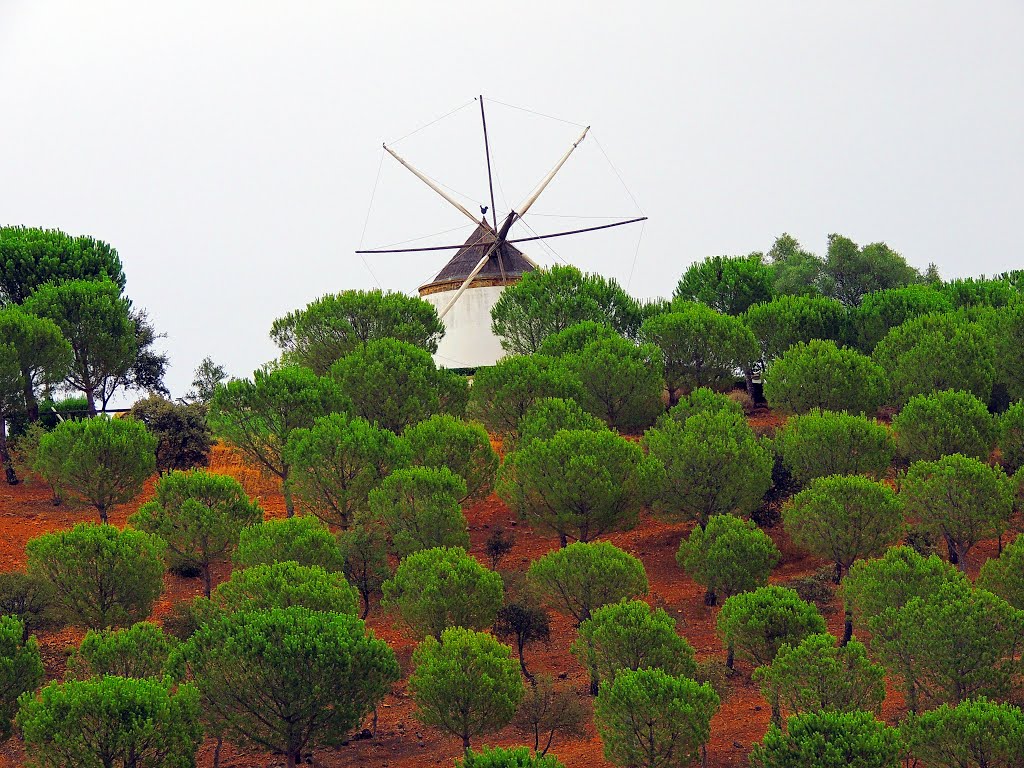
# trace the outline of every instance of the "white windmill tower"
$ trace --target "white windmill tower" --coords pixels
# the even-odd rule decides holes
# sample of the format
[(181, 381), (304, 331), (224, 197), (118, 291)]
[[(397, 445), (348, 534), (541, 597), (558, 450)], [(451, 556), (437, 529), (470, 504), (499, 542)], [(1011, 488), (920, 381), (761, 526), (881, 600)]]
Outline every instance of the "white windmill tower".
[(419, 296), (434, 305), (447, 330), (434, 357), (440, 366), (474, 368), (492, 365), (505, 354), (491, 327), (491, 311), (505, 288), (518, 282), (525, 273), (542, 268), (514, 244), (604, 229), (647, 220), (643, 216), (601, 225), (542, 235), (509, 239), (509, 233), (514, 223), (528, 212), (590, 130), (586, 126), (558, 161), (521, 204), (512, 209), (499, 224), (496, 214), (488, 135), (483, 98), (479, 97), (491, 203), (491, 223), (486, 218), (487, 208), (482, 206), (480, 217), (472, 213), (431, 178), (417, 169), (385, 144), (384, 150), (441, 197), (477, 225), (464, 244), (413, 248), (357, 250), (361, 254), (372, 254), (454, 250), (455, 254), (433, 279), (419, 287)]

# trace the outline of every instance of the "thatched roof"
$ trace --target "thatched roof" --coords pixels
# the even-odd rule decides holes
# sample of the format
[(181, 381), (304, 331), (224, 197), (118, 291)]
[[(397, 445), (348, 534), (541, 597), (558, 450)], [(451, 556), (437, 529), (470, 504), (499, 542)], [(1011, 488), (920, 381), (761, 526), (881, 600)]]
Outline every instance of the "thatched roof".
[[(433, 280), (426, 284), (423, 288), (439, 283), (460, 282), (466, 279), (496, 240), (496, 232), (486, 221), (482, 221), (463, 245)], [(500, 248), (496, 249), (477, 275), (475, 279), (486, 280), (506, 278), (517, 279), (534, 268), (514, 245), (503, 243)]]

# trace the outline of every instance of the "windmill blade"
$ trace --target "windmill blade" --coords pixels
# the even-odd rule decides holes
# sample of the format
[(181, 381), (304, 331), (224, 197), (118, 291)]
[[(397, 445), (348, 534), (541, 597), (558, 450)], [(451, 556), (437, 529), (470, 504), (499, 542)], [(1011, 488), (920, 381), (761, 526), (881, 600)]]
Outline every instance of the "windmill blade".
[(547, 175), (541, 181), (534, 190), (523, 203), (514, 210), (517, 216), (522, 217), (526, 214), (565, 163), (576, 148), (585, 138), (590, 128), (588, 125), (583, 130), (579, 136)]
[(466, 244), (460, 244), (458, 245), (452, 245), (425, 247), (419, 247), (399, 249), (382, 249), (356, 250), (355, 254), (380, 254), (405, 253), (450, 250), (458, 250)]
[(479, 219), (454, 198), (447, 193), (429, 177), (417, 169), (400, 156), (393, 150), (385, 144), (383, 148), (387, 152), (395, 159), (440, 196), (476, 224), (479, 224)]
[(512, 239), (505, 241), (511, 244), (525, 242), (536, 241), (600, 230), (646, 221), (648, 217), (644, 216), (623, 221), (578, 229), (528, 237)]
[(459, 288), (451, 299), (438, 313), (439, 319), (443, 319), (452, 308), (461, 296), (485, 265), (494, 251), (499, 247), (500, 243), (496, 241), (486, 252)]

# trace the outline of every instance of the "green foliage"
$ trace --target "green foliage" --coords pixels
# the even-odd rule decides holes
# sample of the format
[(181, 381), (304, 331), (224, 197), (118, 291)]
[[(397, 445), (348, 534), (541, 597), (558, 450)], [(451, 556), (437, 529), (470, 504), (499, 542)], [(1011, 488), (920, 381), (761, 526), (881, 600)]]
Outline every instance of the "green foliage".
[(208, 405), (212, 399), (216, 390), (228, 376), (225, 368), (213, 361), (211, 357), (206, 356), (195, 370), (193, 376), (192, 387), (186, 395), (185, 400), (190, 403)]
[(446, 468), (413, 467), (396, 471), (384, 479), (380, 486), (369, 494), (370, 519), (384, 528), (390, 536), (394, 550), (400, 558), (421, 550), (442, 547), (470, 547), (467, 523), (458, 500), (467, 494), (466, 485), (462, 478)]
[(693, 678), (697, 672), (693, 648), (686, 639), (677, 634), (676, 621), (660, 608), (652, 610), (646, 602), (634, 600), (609, 604), (596, 609), (590, 618), (581, 623), (578, 637), (570, 647), (580, 664), (590, 671), (593, 684), (603, 679), (610, 680), (623, 670), (660, 669), (670, 675)]
[(816, 478), (832, 475), (866, 475), (876, 478), (882, 477), (891, 465), (897, 447), (888, 428), (875, 420), (859, 415), (814, 409), (807, 413), (791, 417), (775, 434), (772, 444), (786, 468), (797, 483), (803, 486)]
[(901, 735), (907, 750), (913, 758), (932, 768), (1013, 768), (1024, 763), (1024, 716), (1018, 707), (1007, 704), (999, 704), (983, 698), (964, 702), (954, 707), (946, 704), (922, 714), (909, 716), (901, 725)]
[(792, 413), (805, 413), (815, 408), (856, 413), (873, 413), (885, 400), (887, 390), (886, 371), (867, 357), (851, 349), (837, 346), (833, 341), (813, 340), (807, 344), (799, 343), (791, 347), (768, 367), (764, 375), (764, 395), (771, 406)]
[(566, 355), (564, 361), (567, 369), (575, 375), (581, 384), (580, 404), (589, 412), (602, 419), (611, 427), (626, 431), (632, 431), (649, 426), (662, 411), (663, 374), (660, 350), (649, 343), (639, 346), (621, 337), (613, 336), (593, 341), (586, 345), (579, 353)]
[(180, 685), (173, 689), (168, 681), (107, 676), (83, 681), (51, 682), (36, 696), (25, 694), (16, 720), (23, 734), (30, 768), (154, 768), (190, 768), (195, 765), (196, 752), (203, 736), (203, 729), (199, 721), (200, 703), (196, 689), (190, 685)]
[(533, 404), (544, 398), (559, 398), (574, 399), (580, 397), (581, 387), (579, 382), (565, 367), (560, 360), (540, 355), (525, 356), (509, 356), (500, 360), (493, 366), (479, 369), (474, 377), (470, 398), (470, 411), (489, 431), (505, 435), (516, 436), (520, 421)]
[[(743, 408), (740, 403), (724, 394), (718, 393), (707, 387), (700, 387), (682, 396), (660, 421), (671, 420), (683, 424), (688, 418), (699, 413), (709, 413), (728, 412), (743, 417)], [(659, 423), (659, 427), (664, 425)]]
[[(0, 309), (0, 339), (13, 348), (19, 370), (20, 393), (23, 397), (28, 419), (33, 420), (38, 418), (37, 395), (40, 389), (60, 382), (69, 370), (72, 360), (72, 348), (57, 325), (51, 320), (31, 314), (13, 304)], [(0, 395), (0, 404), (6, 398)]]
[(850, 239), (837, 234), (830, 234), (828, 247), (822, 271), (821, 288), (824, 295), (832, 297), (851, 307), (859, 305), (865, 295), (877, 291), (911, 285), (922, 281), (920, 273), (908, 264), (902, 256), (881, 242), (859, 247)]
[(508, 648), (489, 635), (460, 627), (450, 627), (440, 634), (440, 639), (426, 637), (412, 654), (414, 670), (408, 681), (408, 689), (417, 707), (416, 716), (424, 724), (437, 727), (462, 739), (463, 747), (468, 750), (472, 737), (499, 730), (511, 721), (525, 693), (518, 668)]
[(927, 314), (950, 312), (954, 307), (942, 292), (928, 285), (910, 285), (905, 287), (876, 291), (865, 295), (860, 305), (852, 310), (850, 316), (850, 339), (863, 353), (870, 354), (878, 343), (892, 329), (911, 319)]
[(303, 309), (289, 313), (273, 322), (270, 335), (289, 361), (310, 368), (320, 375), (326, 374), (334, 362), (373, 340), (392, 338), (421, 347), (431, 353), (436, 352), (438, 343), (444, 334), (444, 326), (437, 316), (435, 308), (428, 301), (396, 292), (384, 292), (380, 290), (348, 290), (335, 294), (327, 294), (311, 302)]
[(1024, 384), (1019, 373), (1024, 365), (1024, 304), (1019, 295), (1007, 308), (975, 310), (969, 313), (971, 317), (976, 319), (991, 340), (995, 350), (994, 363), (995, 375), (991, 402), (1001, 409), (1010, 403), (1024, 399)]
[(113, 675), (130, 678), (163, 678), (169, 656), (177, 643), (173, 637), (165, 635), (160, 627), (147, 621), (137, 623), (127, 628), (116, 630), (88, 631), (76, 651), (68, 658), (68, 679), (84, 679)]
[(583, 410), (575, 400), (551, 397), (539, 399), (529, 407), (519, 423), (517, 443), (525, 445), (536, 439), (548, 440), (561, 430), (583, 431), (603, 431), (608, 427), (602, 420)]
[(492, 625), (498, 610), (502, 606), (504, 592), (501, 577), (481, 565), (460, 547), (423, 550), (410, 555), (401, 561), (393, 577), (384, 582), (382, 607), (395, 607), (401, 617), (417, 637), (438, 636), (448, 627), (463, 627), (482, 630)]
[(999, 557), (986, 560), (982, 566), (976, 583), (978, 587), (989, 591), (1000, 597), (1019, 610), (1024, 610), (1024, 535), (1019, 535), (1014, 541), (1005, 547)]
[(916, 395), (951, 389), (967, 391), (984, 401), (989, 400), (995, 376), (995, 349), (992, 340), (980, 325), (958, 314), (929, 314), (911, 319), (889, 331), (873, 350), (872, 357), (884, 370), (890, 386), (889, 393), (892, 404), (901, 406)]
[(165, 544), (160, 538), (141, 531), (119, 530), (113, 526), (81, 523), (69, 530), (41, 535), (26, 543), (29, 576), (48, 581), (54, 589), (55, 603), (70, 624), (96, 629), (129, 625), (148, 617), (163, 587)]
[(211, 586), (210, 566), (214, 563), (227, 561), (237, 545), (242, 529), (263, 521), (263, 509), (256, 503), (251, 501), (238, 481), (231, 477), (200, 470), (186, 472), (174, 471), (157, 480), (154, 499), (142, 505), (129, 521), (136, 528), (161, 537), (167, 544), (168, 551), (176, 561), (196, 564), (202, 571), (205, 594), (209, 598)]
[(785, 732), (773, 723), (760, 744), (755, 745), (750, 756), (750, 765), (754, 768), (890, 768), (899, 768), (902, 746), (898, 730), (878, 721), (869, 712), (841, 712), (825, 711), (808, 713), (789, 718)]
[(766, 585), (771, 571), (780, 560), (780, 553), (771, 538), (752, 522), (727, 514), (710, 516), (706, 527), (695, 526), (688, 538), (682, 541), (676, 555), (676, 561), (687, 574), (707, 590), (706, 603), (714, 605), (718, 596), (728, 597)]
[(908, 517), (920, 519), (925, 527), (941, 534), (949, 544), (951, 559), (955, 559), (962, 570), (966, 571), (970, 550), (981, 540), (999, 535), (1006, 527), (1013, 510), (1013, 483), (1000, 468), (954, 453), (932, 462), (919, 461), (912, 464), (903, 481), (901, 493)]
[(743, 316), (744, 321), (753, 333), (759, 345), (762, 364), (767, 364), (781, 356), (795, 343), (807, 343), (815, 339), (840, 341), (844, 335), (847, 317), (847, 309), (837, 300), (811, 296), (779, 296), (770, 301), (752, 305)]
[(689, 391), (702, 386), (723, 390), (731, 387), (737, 369), (746, 367), (758, 357), (757, 342), (752, 333), (740, 319), (720, 313), (702, 304), (674, 302), (671, 312), (652, 317), (645, 321), (640, 331), (640, 339), (661, 349), (666, 386), (673, 404), (677, 390)]
[(384, 338), (371, 341), (349, 353), (331, 366), (330, 373), (353, 404), (354, 414), (398, 434), (407, 426), (423, 420), (437, 413), (460, 415), (465, 411), (468, 395), (466, 379), (451, 371), (437, 368), (430, 353), (421, 348), (400, 340)]
[(300, 516), (291, 518), (268, 520), (259, 524), (244, 528), (240, 531), (238, 547), (233, 558), (236, 565), (244, 568), (256, 565), (287, 561), (295, 561), (301, 565), (318, 566), (328, 571), (341, 571), (344, 567), (344, 558), (336, 539), (322, 522), (313, 517)]
[(34, 691), (43, 680), (44, 668), (35, 637), (26, 637), (24, 622), (14, 616), (0, 616), (0, 743), (6, 741), (12, 734), (12, 721), (16, 712), (19, 696), (28, 691)]
[(472, 750), (467, 751), (461, 760), (456, 759), (455, 768), (564, 768), (563, 764), (553, 756), (539, 755), (534, 754), (527, 747), (503, 748), (498, 747), (492, 748), (484, 747), (479, 753)]
[(23, 303), (26, 311), (55, 322), (72, 349), (72, 365), (65, 379), (67, 385), (82, 392), (87, 399), (90, 412), (95, 413), (94, 397), (106, 378), (125, 375), (135, 362), (138, 349), (135, 321), (132, 316), (129, 302), (121, 296), (122, 287), (110, 281), (74, 280), (57, 284), (47, 284), (40, 287)]
[(643, 669), (635, 671), (625, 671), (602, 683), (595, 705), (595, 724), (603, 742), (605, 758), (615, 765), (632, 768), (683, 768), (692, 764), (710, 737), (710, 721), (720, 705), (719, 698), (709, 684), (701, 684), (684, 676), (674, 677), (659, 669)]
[(657, 477), (657, 464), (644, 455), (639, 446), (608, 430), (600, 431), (560, 431), (548, 440), (535, 439), (507, 455), (498, 473), (497, 493), (523, 520), (558, 533), (564, 543), (570, 537), (585, 542), (617, 530), (628, 530), (635, 526), (640, 512)]
[(537, 354), (553, 357), (561, 357), (582, 352), (583, 349), (593, 342), (618, 339), (624, 338), (616, 330), (606, 323), (595, 321), (584, 321), (547, 336), (537, 349)]
[(344, 413), (333, 413), (316, 419), (311, 428), (301, 428), (291, 431), (282, 457), (291, 467), (290, 480), (303, 506), (327, 523), (347, 528), (357, 514), (368, 509), (369, 494), (393, 471), (408, 464), (410, 456), (409, 446), (391, 431), (358, 417), (352, 417)]
[(391, 574), (388, 560), (386, 539), (376, 527), (368, 526), (356, 526), (339, 534), (338, 543), (343, 560), (343, 571), (347, 580), (359, 591), (363, 601), (363, 607), (361, 618), (365, 619), (369, 613), (371, 596), (380, 591), (382, 584)]
[(814, 479), (807, 488), (796, 495), (783, 512), (784, 527), (796, 545), (819, 557), (830, 559), (835, 564), (837, 582), (857, 559), (882, 555), (890, 544), (899, 538), (904, 526), (903, 507), (895, 492), (887, 485), (859, 476), (833, 475)]
[(607, 604), (642, 597), (648, 592), (649, 586), (643, 565), (639, 559), (606, 542), (577, 543), (549, 552), (531, 563), (528, 570), (528, 581), (552, 607), (573, 617), (578, 624), (590, 618), (595, 610)]
[(644, 443), (651, 457), (661, 465), (663, 473), (655, 486), (655, 510), (671, 519), (695, 520), (703, 527), (712, 515), (730, 513), (742, 516), (750, 513), (758, 506), (771, 485), (773, 459), (770, 450), (760, 443), (741, 415), (728, 411), (699, 412), (680, 423), (672, 419), (664, 420), (645, 434)]
[(786, 232), (776, 239), (766, 256), (773, 272), (774, 290), (777, 295), (788, 295), (814, 297), (819, 295), (819, 289), (824, 263), (820, 257), (802, 248), (797, 240)]
[(0, 572), (0, 616), (13, 616), (23, 623), (24, 631), (24, 638), (27, 642), (30, 633), (38, 630), (50, 628), (60, 623), (54, 604), (54, 589), (48, 581), (21, 571)]
[(335, 382), (329, 378), (317, 376), (306, 368), (286, 367), (268, 371), (257, 370), (252, 379), (233, 380), (216, 389), (209, 408), (208, 421), (213, 432), (241, 452), (244, 457), (266, 473), (281, 479), (289, 517), (294, 513), (290, 477), (291, 465), (285, 454), (285, 446), (293, 430), (312, 427), (317, 418), (346, 408), (346, 399)]
[(485, 428), (479, 423), (465, 421), (446, 414), (437, 414), (424, 421), (406, 428), (403, 435), (411, 450), (411, 463), (416, 466), (435, 468), (445, 467), (463, 479), (467, 488), (465, 495), (459, 499), (459, 503), (486, 498), (492, 490), (500, 458), (491, 445), (489, 436)]
[(801, 600), (795, 591), (780, 586), (765, 586), (752, 591), (731, 596), (723, 604), (717, 619), (717, 631), (727, 646), (741, 658), (749, 660), (756, 666), (771, 664), (782, 645), (798, 645), (806, 636), (826, 632), (826, 626), (816, 607)]
[(993, 419), (984, 403), (969, 392), (948, 390), (913, 396), (892, 422), (900, 454), (911, 461), (925, 460), (929, 462), (954, 453), (987, 461), (995, 439), (995, 431)]
[(514, 638), (523, 675), (535, 685), (536, 679), (528, 670), (525, 659), (525, 646), (542, 640), (546, 642), (550, 639), (550, 617), (548, 612), (538, 604), (532, 590), (526, 589), (515, 600), (508, 602), (499, 609), (493, 628), (494, 634), (501, 639)]
[(152, 474), (155, 468), (156, 438), (150, 434), (142, 423), (130, 418), (111, 419), (94, 417), (86, 420), (61, 422), (55, 430), (41, 437), (38, 460), (56, 471), (55, 483), (63, 490), (78, 500), (92, 504), (99, 511), (101, 520), (105, 524), (111, 507), (130, 501), (141, 492), (144, 483)]
[(111, 280), (123, 291), (125, 279), (120, 259), (115, 249), (106, 243), (88, 236), (71, 236), (59, 230), (32, 228), (21, 226), (0, 227), (0, 304), (21, 304), (38, 288), (46, 284), (75, 280)]
[(241, 746), (251, 746), (284, 755), (293, 766), (302, 755), (318, 747), (339, 745), (377, 705), (400, 675), (397, 659), (386, 643), (366, 631), (362, 621), (349, 614), (316, 612), (298, 607), (262, 611), (245, 611), (216, 617), (202, 626), (175, 654), (175, 662), (183, 664), (202, 695), (204, 716), (212, 731)]
[(954, 308), (985, 307), (1004, 307), (1013, 302), (1020, 297), (1020, 290), (1013, 285), (1012, 281), (1005, 277), (997, 277), (989, 280), (983, 276), (978, 278), (970, 277), (953, 279), (946, 282), (941, 286), (941, 291)]
[(743, 314), (753, 305), (770, 301), (773, 296), (773, 274), (771, 268), (764, 263), (762, 255), (756, 253), (743, 257), (730, 257), (720, 256), (710, 257), (690, 265), (679, 281), (673, 295), (676, 300), (701, 303), (724, 314), (736, 316)]
[(169, 400), (154, 394), (135, 403), (129, 412), (131, 417), (143, 423), (156, 438), (156, 468), (159, 473), (208, 466), (211, 447), (211, 433), (206, 421), (206, 405), (201, 403), (186, 404)]
[(773, 703), (773, 721), (781, 727), (781, 714), (783, 710), (793, 715), (826, 711), (850, 712), (863, 711), (879, 712), (885, 695), (885, 668), (871, 662), (867, 656), (865, 646), (856, 640), (851, 640), (845, 645), (837, 647), (836, 640), (830, 633), (809, 635), (796, 645), (783, 645), (770, 665), (760, 667), (754, 671), (753, 678), (760, 686), (764, 697)]
[(233, 572), (229, 580), (219, 585), (213, 594), (212, 600), (215, 605), (229, 612), (266, 610), (299, 606), (310, 610), (356, 615), (358, 594), (341, 572), (329, 572), (318, 566), (303, 566), (291, 560), (277, 563), (256, 565)]
[(18, 413), (22, 405), (24, 385), (16, 349), (7, 343), (0, 343), (0, 463), (5, 473), (8, 484), (16, 484), (18, 481), (7, 444), (7, 422)]
[(634, 336), (640, 317), (639, 305), (615, 281), (595, 274), (585, 274), (573, 266), (555, 265), (547, 269), (525, 273), (519, 282), (504, 289), (492, 310), (492, 330), (500, 339), (503, 350), (513, 355), (530, 355), (539, 351), (541, 345), (549, 336), (584, 321), (592, 321), (609, 325), (617, 332), (628, 337)]
[(1024, 466), (1024, 401), (1013, 404), (1000, 416), (997, 423), (998, 430), (998, 443), (1001, 463), (1007, 473), (1012, 474)]
[(1019, 667), (1019, 639), (1024, 628), (1024, 614), (993, 594), (963, 582), (947, 582), (930, 596), (912, 598), (899, 610), (889, 631), (893, 641), (882, 649), (880, 659), (893, 677), (902, 677), (907, 688), (914, 692), (907, 701), (912, 711), (916, 711), (919, 695), (928, 703), (957, 703), (978, 696), (1001, 698), (1009, 694)]

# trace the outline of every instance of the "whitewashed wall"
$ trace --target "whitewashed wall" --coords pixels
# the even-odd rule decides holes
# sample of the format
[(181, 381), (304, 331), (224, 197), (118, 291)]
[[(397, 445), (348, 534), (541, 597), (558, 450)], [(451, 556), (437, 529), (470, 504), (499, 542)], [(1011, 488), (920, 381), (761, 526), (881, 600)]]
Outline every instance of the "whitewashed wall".
[[(500, 286), (470, 287), (459, 298), (456, 304), (443, 319), (446, 331), (434, 357), (438, 366), (449, 368), (476, 367), (492, 365), (505, 354), (498, 339), (491, 331), (491, 310), (504, 288)], [(428, 294), (422, 298), (435, 306), (439, 312), (451, 299), (456, 290)]]

